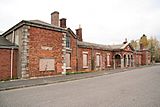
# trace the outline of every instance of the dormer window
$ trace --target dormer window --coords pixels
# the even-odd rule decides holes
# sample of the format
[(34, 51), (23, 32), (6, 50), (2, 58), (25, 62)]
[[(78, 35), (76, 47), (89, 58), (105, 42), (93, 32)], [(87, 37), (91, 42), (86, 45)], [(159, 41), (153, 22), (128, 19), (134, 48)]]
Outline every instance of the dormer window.
[(70, 48), (70, 36), (66, 36), (66, 47), (69, 48)]

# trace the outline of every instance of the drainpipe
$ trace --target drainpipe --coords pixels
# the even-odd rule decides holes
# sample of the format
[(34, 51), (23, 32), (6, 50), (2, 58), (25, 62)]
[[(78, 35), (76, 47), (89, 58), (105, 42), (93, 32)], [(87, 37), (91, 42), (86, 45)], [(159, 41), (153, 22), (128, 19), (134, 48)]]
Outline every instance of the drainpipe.
[[(10, 62), (11, 60), (10, 64), (11, 76), (11, 80), (13, 77), (13, 46), (11, 49), (11, 57)], [(11, 42), (14, 43), (14, 36), (15, 34), (13, 30), (12, 38)]]
[(94, 62), (95, 64), (94, 56), (94, 49), (92, 45), (92, 47), (91, 50), (92, 48), (91, 53), (91, 70), (94, 70), (95, 68), (94, 64), (95, 66)]
[(77, 38), (76, 39), (76, 71), (80, 70), (78, 68), (78, 49)]
[(13, 77), (13, 52), (14, 54), (13, 49), (12, 47), (11, 52), (11, 61), (10, 59), (11, 63), (10, 61), (11, 65), (10, 63), (11, 73), (11, 80)]

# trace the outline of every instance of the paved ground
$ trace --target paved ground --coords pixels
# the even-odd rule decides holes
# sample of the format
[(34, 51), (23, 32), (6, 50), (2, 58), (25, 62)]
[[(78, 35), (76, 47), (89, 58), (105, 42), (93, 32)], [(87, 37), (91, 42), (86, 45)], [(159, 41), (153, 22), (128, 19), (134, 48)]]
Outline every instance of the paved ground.
[(81, 74), (67, 75), (58, 75), (47, 77), (34, 78), (30, 79), (22, 79), (7, 81), (1, 81), (0, 84), (0, 91), (15, 89), (20, 88), (29, 87), (43, 85), (51, 84), (61, 82), (76, 80), (81, 79), (94, 77), (99, 76), (111, 74), (125, 71), (133, 69), (137, 69), (135, 68), (130, 68), (128, 69), (117, 69), (113, 70), (101, 71), (86, 73)]
[(109, 75), (98, 76), (98, 77), (84, 79), (73, 81), (64, 82), (52, 84), (33, 87), (23, 88), (13, 90), (1, 91), (0, 92), (0, 107), (160, 107), (160, 66), (152, 66), (154, 67), (150, 67), (132, 70), (124, 72), (117, 73)]

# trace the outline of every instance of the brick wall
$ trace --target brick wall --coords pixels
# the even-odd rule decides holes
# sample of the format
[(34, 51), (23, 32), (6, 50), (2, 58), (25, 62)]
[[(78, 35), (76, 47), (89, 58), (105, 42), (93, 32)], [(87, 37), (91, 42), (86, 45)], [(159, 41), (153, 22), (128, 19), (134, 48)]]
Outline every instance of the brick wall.
[[(85, 48), (79, 47), (78, 50), (78, 70), (80, 71), (84, 71), (99, 70), (105, 70), (112, 67), (112, 52), (108, 51), (101, 50), (95, 49), (92, 50), (91, 48)], [(83, 52), (87, 52), (88, 54), (88, 68), (83, 68)], [(100, 66), (96, 66), (96, 55), (99, 54), (100, 56)], [(111, 65), (109, 66), (107, 66), (107, 55), (109, 54), (110, 55), (109, 59), (109, 63), (108, 65)]]
[[(43, 29), (34, 27), (30, 27), (29, 32), (30, 36), (29, 37), (29, 58), (28, 56), (29, 62), (28, 66), (29, 70), (29, 75), (30, 77), (43, 76), (47, 76), (57, 74), (62, 72), (62, 60), (63, 62), (62, 55), (62, 36), (63, 36), (61, 32), (57, 32), (52, 30)], [(54, 58), (55, 60), (55, 71), (39, 71), (39, 64), (40, 58)], [(49, 50), (44, 48), (50, 48)]]
[[(4, 80), (11, 79), (11, 50), (9, 49), (0, 49), (0, 63), (1, 61), (0, 66), (0, 80)], [(17, 50), (14, 50), (13, 57), (13, 76), (12, 74), (13, 78), (15, 78), (17, 77)]]
[(141, 52), (138, 52), (134, 54), (134, 58), (136, 58), (134, 60), (135, 66), (140, 66), (142, 61), (142, 56)]
[(148, 64), (151, 64), (151, 52), (148, 52)]
[(145, 65), (150, 64), (151, 60), (151, 53), (147, 50), (142, 50), (142, 63), (141, 61), (142, 65)]
[(146, 65), (146, 51), (142, 51), (142, 62), (141, 60), (142, 65)]
[[(95, 66), (95, 70), (103, 70), (113, 67), (113, 63), (112, 59), (113, 55), (111, 54), (114, 54), (110, 51), (106, 51), (98, 49), (95, 49), (93, 50), (94, 54), (94, 60)], [(100, 66), (98, 66), (100, 67), (96, 66), (96, 55), (99, 54), (100, 56)], [(109, 58), (109, 65), (111, 66), (106, 66), (108, 65), (107, 62), (107, 55), (108, 53), (110, 57)]]
[[(78, 51), (78, 70), (81, 71), (91, 71), (91, 49), (87, 48), (80, 48), (79, 46)], [(83, 52), (87, 52), (88, 58), (88, 68), (83, 68)]]
[[(77, 64), (76, 58), (77, 56), (77, 51), (76, 47), (77, 49), (76, 45), (77, 47), (76, 40), (72, 35), (70, 35), (70, 39), (71, 45), (70, 43), (72, 51), (71, 52), (71, 71), (76, 71), (78, 69), (76, 68)], [(68, 71), (70, 71), (69, 69)]]

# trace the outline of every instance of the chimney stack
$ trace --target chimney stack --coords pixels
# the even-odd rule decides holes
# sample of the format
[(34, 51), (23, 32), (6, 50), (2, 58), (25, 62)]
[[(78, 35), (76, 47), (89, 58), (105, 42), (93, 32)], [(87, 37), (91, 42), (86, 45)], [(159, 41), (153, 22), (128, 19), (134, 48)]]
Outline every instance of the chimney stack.
[(127, 38), (124, 39), (126, 40), (122, 43), (125, 44), (127, 43)]
[(83, 41), (82, 38), (82, 28), (79, 26), (78, 30), (77, 28), (76, 31), (77, 38), (79, 41)]
[(60, 27), (65, 28), (66, 28), (66, 18), (62, 18), (61, 20), (60, 18)]
[(59, 26), (59, 12), (57, 11), (53, 11), (55, 12), (51, 13), (51, 24), (57, 26)]

